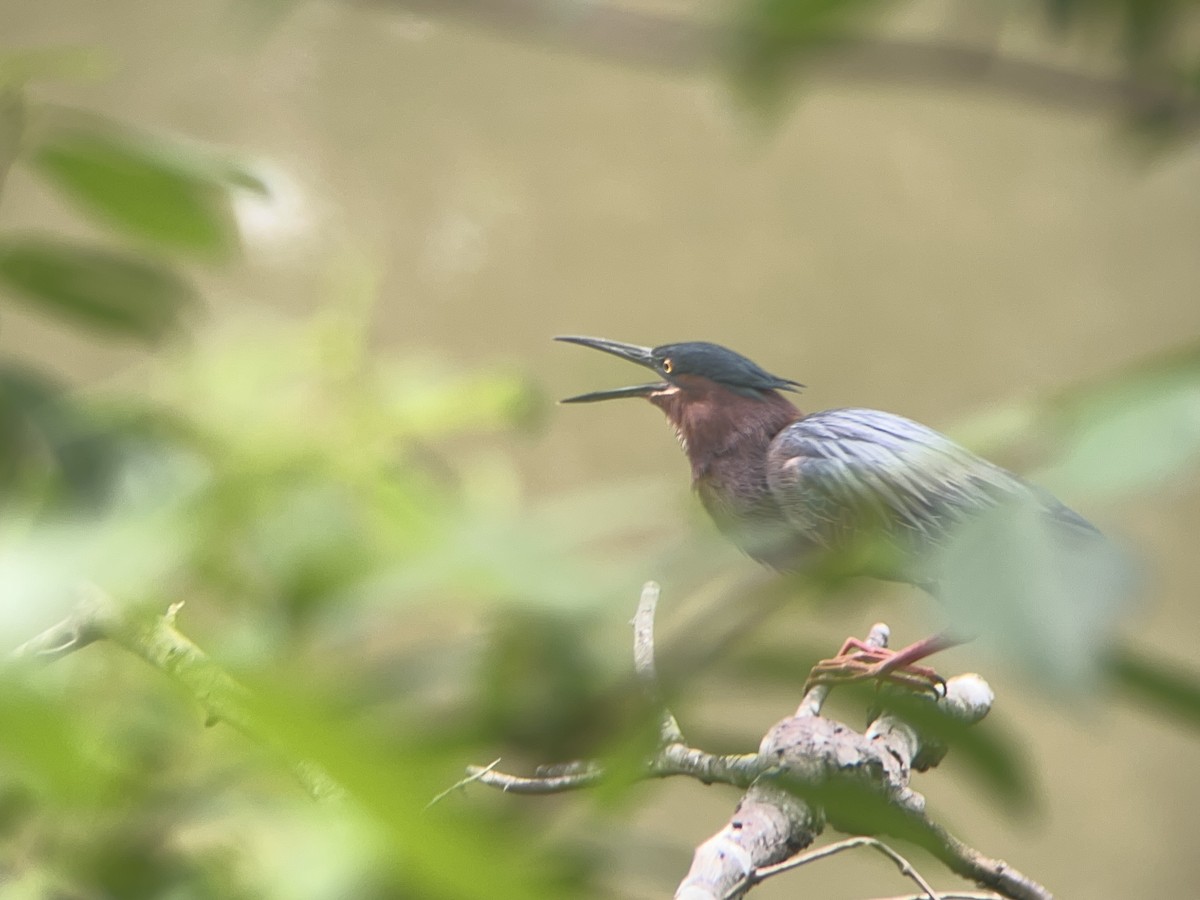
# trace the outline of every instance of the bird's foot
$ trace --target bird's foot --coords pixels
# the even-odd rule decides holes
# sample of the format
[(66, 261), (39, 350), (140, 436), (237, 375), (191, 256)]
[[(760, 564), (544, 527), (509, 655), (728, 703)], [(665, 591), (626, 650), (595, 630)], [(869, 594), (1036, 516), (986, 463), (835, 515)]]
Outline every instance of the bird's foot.
[(870, 680), (892, 684), (921, 693), (928, 692), (939, 698), (945, 695), (945, 679), (931, 668), (912, 663), (905, 651), (893, 651), (868, 645), (853, 638), (846, 641), (837, 656), (818, 662), (811, 671), (804, 687), (805, 691), (816, 685), (831, 685)]

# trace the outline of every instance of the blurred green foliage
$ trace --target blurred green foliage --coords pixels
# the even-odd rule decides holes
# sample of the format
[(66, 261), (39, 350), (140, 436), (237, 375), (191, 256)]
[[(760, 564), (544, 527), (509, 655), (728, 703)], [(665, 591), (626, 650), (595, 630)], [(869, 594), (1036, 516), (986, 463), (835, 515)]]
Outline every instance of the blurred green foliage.
[[(235, 173), (207, 160), (204, 155), (103, 123), (86, 125), (82, 121), (46, 129), (31, 149), (30, 164), (83, 211), (124, 234), (148, 240), (162, 247), (203, 257), (227, 258), (235, 245), (237, 234), (227, 192)], [(258, 183), (242, 176), (236, 184), (263, 190)]]
[[(46, 103), (30, 103), (18, 77), (11, 84), (0, 83), (0, 192), (14, 165), (38, 176), (102, 230), (104, 244), (80, 243), (53, 236), (0, 233), (0, 284), (10, 295), (95, 332), (155, 342), (180, 325), (184, 313), (196, 305), (196, 291), (179, 261), (180, 257), (210, 262), (228, 261), (239, 247), (238, 230), (232, 207), (235, 192), (265, 193), (265, 186), (246, 165), (197, 145), (145, 134), (125, 124)], [(0, 59), (0, 73), (14, 70), (26, 76), (29, 67)], [(113, 246), (113, 238), (134, 241), (132, 246)]]
[(1167, 146), (1181, 135), (1194, 132), (1200, 100), (1200, 43), (1195, 38), (1200, 6), (1195, 0), (1040, 0), (1034, 3), (952, 3), (945, 6), (943, 27), (897, 39), (887, 33), (891, 16), (905, 13), (904, 5), (873, 0), (749, 0), (732, 5), (734, 38), (730, 43), (730, 57), (736, 82), (752, 100), (770, 110), (778, 107), (792, 85), (804, 78), (805, 67), (832, 50), (874, 40), (884, 42), (874, 48), (884, 61), (875, 77), (900, 81), (911, 78), (952, 88), (985, 78), (993, 63), (1029, 67), (1015, 74), (1009, 87), (1038, 97), (1040, 88), (1050, 99), (1073, 78), (1069, 70), (1039, 69), (1038, 56), (1001, 52), (1006, 27), (1027, 33), (1033, 23), (1050, 41), (1076, 48), (1086, 46), (1095, 58), (1105, 60), (1105, 71), (1081, 93), (1066, 92), (1086, 103), (1106, 95), (1117, 105), (1124, 104), (1123, 117), (1146, 141), (1146, 149)]
[[(184, 624), (253, 694), (255, 731), (286, 758), (313, 761), (351, 793), (350, 806), (306, 819), (315, 833), (355, 828), (372, 850), (319, 863), (341, 870), (322, 896), (560, 897), (579, 874), (512, 837), (514, 811), (465, 810), (453, 801), (420, 812), (470, 762), (503, 750), (532, 760), (593, 751), (627, 726), (610, 689), (626, 666), (587, 654), (579, 631), (597, 602), (630, 595), (631, 573), (590, 558), (585, 545), (628, 524), (610, 497), (577, 498), (596, 512), (585, 532), (563, 531), (561, 510), (532, 507), (513, 494), (507, 463), (485, 448), (460, 467), (448, 463), (437, 447), (448, 438), (530, 426), (541, 402), (524, 378), (501, 372), (465, 376), (411, 359), (388, 365), (367, 356), (361, 318), (336, 314), (311, 323), (246, 323), (154, 364), (150, 391), (70, 396), (11, 373), (6, 426), (49, 438), (10, 460), (10, 499), (0, 519), (0, 586), (13, 601), (0, 615), (11, 640), (69, 610), (79, 581), (96, 582), (128, 608), (161, 612), (174, 600), (187, 599)], [(189, 896), (297, 896), (289, 875), (259, 871), (240, 851), (277, 827), (280, 807), (304, 809), (311, 801), (278, 763), (251, 742), (210, 737), (188, 692), (171, 693), (163, 673), (129, 666), (106, 644), (66, 660), (51, 672), (8, 671), (0, 707), (0, 790), (13, 792), (10, 831), (0, 868), (38, 897), (45, 881), (107, 896), (150, 897), (185, 885)], [(108, 460), (85, 490), (67, 454), (53, 450), (68, 396), (80, 431), (96, 433)], [(179, 767), (171, 789), (148, 795), (153, 766)], [(264, 797), (225, 822), (221, 804), (258, 789)], [(31, 842), (44, 848), (29, 862), (19, 850)], [(137, 734), (113, 734), (132, 714)], [(329, 841), (330, 856), (346, 853), (342, 842)], [(198, 830), (206, 850), (189, 849)]]
[[(52, 371), (8, 364), (0, 370), (0, 628), (12, 644), (70, 611), (81, 583), (98, 584), (133, 616), (162, 614), (170, 603), (186, 598), (188, 630), (251, 692), (250, 740), (220, 722), (205, 730), (195, 680), (178, 671), (178, 684), (108, 644), (72, 657), (48, 672), (7, 667), (0, 676), (0, 879), (6, 897), (549, 897), (577, 891), (586, 865), (516, 836), (516, 809), (446, 803), (421, 811), (473, 761), (505, 748), (538, 760), (603, 744), (623, 727), (620, 715), (587, 716), (611, 704), (618, 668), (586, 653), (578, 631), (596, 605), (632, 583), (630, 571), (580, 548), (628, 528), (620, 493), (599, 492), (534, 508), (520, 497), (509, 461), (479, 436), (534, 427), (546, 402), (522, 375), (505, 371), (462, 373), (427, 359), (378, 360), (367, 349), (370, 299), (341, 284), (342, 310), (297, 323), (245, 316), (192, 343), (169, 342), (200, 301), (184, 261), (225, 262), (240, 244), (231, 202), (235, 192), (267, 190), (247, 168), (210, 150), (54, 107), (27, 103), (18, 87), (0, 92), (0, 175), (17, 166), (53, 187), (96, 228), (100, 243), (79, 243), (52, 236), (0, 233), (0, 290), (89, 333), (169, 343), (135, 389), (71, 390)], [(332, 776), (352, 798), (317, 808), (287, 772), (300, 759)], [(587, 530), (562, 526), (579, 509), (590, 510)], [(473, 450), (452, 464), (442, 449), (448, 441)], [(0, 70), (25, 74), (36, 66), (11, 63)]]
[[(41, 180), (80, 218), (91, 239), (0, 230), (0, 292), (97, 337), (120, 337), (161, 346), (135, 388), (69, 389), (50, 363), (39, 369), (0, 363), (0, 632), (14, 645), (69, 612), (81, 581), (99, 585), (126, 609), (153, 614), (186, 599), (180, 626), (248, 689), (257, 741), (219, 723), (207, 729), (194, 693), (114, 647), (102, 644), (42, 671), (8, 666), (0, 675), (0, 885), (5, 898), (584, 897), (599, 879), (595, 862), (548, 838), (554, 816), (487, 794), (422, 809), (470, 763), (503, 755), (534, 764), (601, 754), (630, 781), (646, 745), (647, 713), (629, 678), (624, 634), (619, 655), (597, 653), (589, 631), (603, 605), (633, 606), (635, 583), (659, 572), (652, 542), (605, 544), (646, 530), (630, 492), (612, 487), (530, 504), (495, 437), (535, 429), (547, 402), (525, 376), (509, 371), (460, 371), (426, 358), (379, 359), (368, 349), (369, 298), (337, 284), (338, 309), (297, 323), (247, 315), (175, 344), (200, 301), (192, 267), (226, 264), (241, 252), (233, 201), (239, 192), (270, 193), (248, 164), (208, 148), (31, 99), (30, 80), (93, 72), (97, 61), (83, 51), (0, 54), (0, 193), (13, 174)], [(1193, 347), (1177, 357), (1048, 399), (1016, 403), (963, 429), (972, 441), (1037, 461), (1054, 484), (1107, 497), (1153, 488), (1200, 456), (1200, 365)], [(886, 5), (856, 0), (757, 0), (740, 6), (739, 52), (747, 72), (764, 83), (783, 78), (787, 62), (843, 38)], [(1195, 4), (1048, 0), (1044, 7), (1058, 27), (1118, 23), (1132, 65), (1172, 77), (1198, 68), (1175, 54), (1169, 26)], [(984, 729), (956, 730), (910, 709), (907, 714), (944, 736), (999, 795), (1025, 800), (1029, 784), (1013, 743)], [(1198, 695), (1186, 673), (1163, 673), (1149, 661), (1123, 656), (1112, 670), (1125, 686), (1195, 721)], [(314, 804), (289, 771), (298, 759), (318, 766), (348, 791), (348, 803)], [(811, 660), (793, 658), (764, 667), (775, 681), (798, 686)], [(673, 670), (671, 687), (685, 703), (689, 670)], [(870, 810), (855, 826), (876, 830), (887, 808)]]
[(0, 240), (0, 282), (9, 288), (13, 297), (26, 300), (45, 311), (94, 330), (152, 341), (160, 339), (176, 324), (183, 311), (194, 306), (198, 296), (191, 284), (171, 268), (138, 255), (98, 248), (77, 246), (46, 238), (8, 237)]

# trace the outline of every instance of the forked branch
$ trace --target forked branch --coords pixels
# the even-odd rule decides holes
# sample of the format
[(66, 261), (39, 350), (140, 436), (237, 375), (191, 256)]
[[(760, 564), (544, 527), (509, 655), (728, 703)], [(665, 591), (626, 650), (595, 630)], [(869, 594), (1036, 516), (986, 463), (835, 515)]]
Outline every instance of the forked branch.
[[(693, 864), (676, 891), (676, 900), (726, 900), (741, 897), (761, 881), (852, 847), (870, 846), (890, 857), (926, 897), (973, 896), (936, 892), (906, 859), (874, 836), (860, 836), (802, 855), (828, 821), (841, 818), (835, 800), (849, 796), (875, 803), (890, 812), (907, 839), (916, 840), (957, 874), (1012, 900), (1051, 900), (1049, 891), (1000, 860), (990, 859), (957, 839), (925, 815), (925, 799), (909, 787), (910, 772), (936, 766), (946, 751), (898, 715), (889, 711), (877, 716), (863, 734), (819, 714), (831, 688), (819, 684), (805, 694), (795, 713), (769, 729), (756, 753), (720, 756), (689, 746), (674, 715), (662, 705), (655, 673), (653, 623), (659, 588), (651, 582), (644, 587), (634, 621), (634, 663), (639, 680), (661, 709), (660, 746), (645, 763), (642, 774), (646, 779), (685, 774), (707, 783), (726, 783), (746, 790), (727, 825), (695, 849)], [(471, 768), (460, 786), (475, 781), (513, 793), (542, 794), (592, 787), (606, 776), (600, 764), (586, 762), (570, 772), (528, 777), (502, 772), (494, 766)], [(940, 713), (967, 725), (978, 721), (988, 713), (994, 698), (986, 682), (977, 675), (960, 675), (947, 680), (945, 695), (936, 701)], [(885, 648), (889, 629), (880, 623), (873, 628), (866, 642)]]

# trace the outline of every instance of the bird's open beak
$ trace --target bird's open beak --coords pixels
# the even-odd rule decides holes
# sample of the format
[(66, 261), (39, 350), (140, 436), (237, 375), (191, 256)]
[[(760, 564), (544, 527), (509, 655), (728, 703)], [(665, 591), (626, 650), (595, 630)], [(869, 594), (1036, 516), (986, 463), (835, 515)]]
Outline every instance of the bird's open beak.
[[(606, 352), (651, 369), (656, 369), (651, 348), (605, 339), (579, 336), (558, 336), (556, 340), (572, 343)], [(592, 392), (563, 399), (561, 403), (581, 403), (628, 397), (643, 397), (668, 388), (668, 383), (660, 382)]]

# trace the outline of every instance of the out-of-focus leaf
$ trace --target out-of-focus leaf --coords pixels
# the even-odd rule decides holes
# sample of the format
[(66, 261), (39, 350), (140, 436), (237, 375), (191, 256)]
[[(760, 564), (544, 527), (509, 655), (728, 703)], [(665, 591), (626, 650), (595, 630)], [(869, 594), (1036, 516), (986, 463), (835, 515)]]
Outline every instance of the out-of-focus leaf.
[(0, 764), (6, 776), (12, 775), (47, 799), (70, 805), (86, 805), (102, 801), (114, 773), (101, 764), (91, 740), (86, 735), (86, 728), (52, 697), (38, 694), (23, 683), (16, 671), (7, 671), (0, 683), (0, 732), (5, 736), (0, 745)]
[(395, 471), (405, 463), (434, 459), (425, 443), (461, 433), (493, 431), (531, 422), (545, 405), (528, 380), (513, 373), (483, 372), (465, 375), (425, 359), (409, 357), (367, 363), (361, 324), (350, 325), (341, 317), (327, 316), (310, 323), (257, 322), (216, 333), (194, 355), (175, 361), (153, 381), (156, 394), (163, 402), (186, 407), (191, 420), (223, 443), (233, 462), (250, 467), (323, 459), (349, 481), (377, 477), (382, 470)]
[[(105, 497), (112, 479), (120, 437), (117, 429), (102, 426), (91, 420), (83, 408), (70, 397), (62, 385), (41, 372), (14, 365), (2, 365), (0, 369), (0, 487), (12, 497), (26, 487), (44, 488), (55, 499), (60, 497), (68, 504), (95, 508)], [(45, 478), (39, 473), (49, 468), (54, 470)]]
[(81, 209), (104, 223), (138, 238), (147, 239), (163, 247), (210, 259), (228, 257), (238, 245), (238, 233), (228, 194), (230, 186), (264, 189), (247, 171), (188, 146), (142, 135), (129, 129), (73, 123), (69, 126), (47, 128), (29, 154), (32, 165)]
[(1133, 59), (1142, 60), (1162, 51), (1165, 39), (1171, 34), (1173, 25), (1179, 24), (1187, 4), (1174, 0), (1106, 0), (1102, 3), (1095, 0), (1042, 0), (1051, 24), (1062, 30), (1074, 27), (1099, 24), (1116, 27), (1125, 51)]
[(1061, 419), (1066, 431), (1057, 459), (1052, 462), (1044, 476), (1047, 482), (1067, 491), (1108, 499), (1162, 485), (1178, 470), (1200, 463), (1200, 344), (1148, 366), (1126, 372), (1090, 391), (1065, 396), (1061, 402)]
[[(35, 516), (5, 507), (0, 518), (0, 632), (30, 627), (28, 621), (38, 610), (68, 609), (82, 583), (100, 585), (120, 602), (158, 596), (165, 583), (180, 572), (195, 552), (194, 500), (206, 486), (204, 471), (192, 468), (192, 461), (178, 456), (145, 454), (125, 461), (104, 511), (81, 517), (74, 511)], [(7, 635), (19, 644), (20, 629)]]
[(516, 750), (522, 757), (551, 761), (574, 760), (596, 757), (598, 749), (618, 731), (629, 702), (641, 696), (626, 683), (619, 695), (612, 690), (600, 661), (590, 652), (580, 617), (545, 610), (506, 607), (498, 612), (475, 675), (475, 720), (501, 756), (512, 756)]
[(807, 803), (824, 811), (829, 823), (839, 830), (850, 834), (887, 835), (925, 846), (929, 846), (931, 833), (924, 823), (895, 804), (870, 781), (852, 775), (845, 775), (814, 783), (792, 778), (779, 778), (771, 781)]
[(1084, 524), (1047, 513), (1037, 498), (1030, 497), (999, 505), (960, 524), (934, 556), (938, 594), (948, 612), (953, 634), (975, 638), (999, 657), (1013, 662), (1047, 689), (1074, 692), (1094, 691), (1117, 617), (1133, 597), (1133, 570), (1117, 548)]
[(446, 801), (426, 810), (427, 803), (456, 778), (446, 764), (445, 749), (432, 742), (405, 747), (387, 743), (346, 722), (337, 714), (293, 693), (259, 683), (252, 685), (255, 697), (252, 703), (255, 720), (273, 745), (296, 759), (312, 760), (349, 792), (359, 806), (388, 829), (394, 840), (393, 862), (415, 889), (414, 896), (491, 900), (564, 896), (563, 885), (554, 863), (529, 843), (514, 839), (511, 830), (498, 823), (490, 826), (484, 817), (466, 815)]
[(1131, 368), (1071, 388), (1047, 399), (1016, 401), (975, 416), (951, 429), (954, 437), (984, 455), (1014, 458), (1023, 463), (1018, 468), (1036, 470), (1034, 480), (1068, 496), (1091, 496), (1104, 501), (1162, 486), (1175, 473), (1200, 462), (1200, 345), (1193, 344)]
[(743, 86), (764, 100), (776, 93), (789, 65), (803, 61), (805, 56), (834, 44), (848, 36), (864, 11), (877, 4), (879, 0), (754, 0), (738, 7), (736, 26), (735, 65)]
[(1200, 727), (1200, 674), (1125, 648), (1116, 648), (1108, 660), (1107, 671), (1118, 687), (1139, 702), (1157, 706), (1175, 718), (1194, 727)]
[(756, 37), (769, 47), (802, 47), (815, 45), (843, 35), (846, 27), (863, 8), (878, 0), (756, 0), (741, 11), (743, 32)]
[(37, 307), (93, 329), (151, 342), (161, 338), (178, 324), (181, 312), (197, 303), (199, 296), (186, 277), (171, 267), (135, 255), (94, 247), (81, 246), (39, 237), (12, 237), (0, 240), (0, 282), (14, 294)]
[(63, 389), (62, 385), (41, 373), (9, 365), (0, 368), (0, 485), (12, 490), (14, 480), (37, 452), (39, 420), (44, 410), (58, 401)]
[[(562, 510), (527, 509), (518, 505), (502, 509), (487, 508), (488, 498), (465, 497), (468, 505), (440, 518), (436, 542), (420, 544), (418, 555), (406, 559), (387, 577), (384, 595), (422, 597), (448, 590), (461, 602), (475, 597), (491, 606), (499, 602), (577, 611), (593, 608), (617, 595), (634, 596), (639, 580), (633, 569), (639, 555), (634, 549), (600, 562), (581, 553), (590, 538), (624, 532), (637, 522), (633, 506), (604, 508), (601, 496), (578, 496), (580, 520), (577, 527), (561, 519)], [(644, 492), (626, 489), (617, 494), (632, 497)]]

